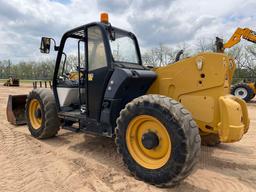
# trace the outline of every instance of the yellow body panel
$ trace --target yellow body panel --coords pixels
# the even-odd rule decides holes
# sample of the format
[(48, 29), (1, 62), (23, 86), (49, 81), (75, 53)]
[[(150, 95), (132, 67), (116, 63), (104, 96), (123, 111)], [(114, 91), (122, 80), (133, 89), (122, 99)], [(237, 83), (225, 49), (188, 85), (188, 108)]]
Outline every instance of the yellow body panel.
[(218, 133), (222, 142), (233, 142), (241, 139), (244, 133), (248, 132), (249, 122), (248, 115), (247, 111), (246, 104), (242, 99), (229, 95), (227, 96), (222, 96), (219, 98), (220, 112), (220, 121), (218, 124)]
[[(229, 97), (226, 99), (220, 99), (224, 96), (229, 95), (231, 82), (235, 68), (235, 64), (234, 60), (225, 54), (221, 53), (201, 53), (193, 57), (188, 58), (166, 66), (153, 69), (157, 74), (157, 78), (148, 91), (149, 94), (158, 94), (170, 97), (180, 102), (189, 110), (196, 121), (200, 129), (203, 134), (210, 133), (214, 133), (219, 134), (222, 142), (231, 142), (240, 140), (242, 135), (244, 134), (244, 130), (248, 129), (249, 124), (247, 124), (241, 119), (245, 119), (249, 122), (246, 105), (239, 98)], [(240, 127), (240, 132), (232, 131), (237, 129), (233, 129), (235, 126)]]
[[(214, 119), (214, 108), (215, 102), (213, 98), (212, 97), (204, 96), (185, 95), (184, 95), (180, 97), (180, 101), (181, 100), (183, 105), (187, 107), (185, 108), (189, 110), (189, 111), (193, 111), (193, 118), (203, 121), (204, 121), (207, 123), (211, 123)], [(208, 106), (206, 107), (197, 107), (199, 106)], [(196, 108), (198, 110), (193, 110)]]

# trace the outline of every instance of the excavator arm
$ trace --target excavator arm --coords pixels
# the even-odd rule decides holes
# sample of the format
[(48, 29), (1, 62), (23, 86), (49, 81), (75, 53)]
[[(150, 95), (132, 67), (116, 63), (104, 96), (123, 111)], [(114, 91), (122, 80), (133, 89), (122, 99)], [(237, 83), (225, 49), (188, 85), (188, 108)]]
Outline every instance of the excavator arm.
[(256, 43), (256, 32), (248, 28), (237, 28), (236, 30), (230, 39), (225, 43), (223, 43), (223, 39), (221, 39), (217, 37), (216, 40), (216, 45), (217, 49), (216, 50), (217, 52), (221, 52), (223, 53), (226, 48), (230, 48), (239, 43), (241, 39), (242, 38), (253, 43)]
[(225, 43), (223, 47), (226, 48), (230, 48), (234, 46), (235, 45), (240, 42), (241, 38), (245, 39), (246, 40), (251, 42), (256, 43), (256, 32), (251, 30), (248, 28), (237, 28), (236, 30), (230, 39)]

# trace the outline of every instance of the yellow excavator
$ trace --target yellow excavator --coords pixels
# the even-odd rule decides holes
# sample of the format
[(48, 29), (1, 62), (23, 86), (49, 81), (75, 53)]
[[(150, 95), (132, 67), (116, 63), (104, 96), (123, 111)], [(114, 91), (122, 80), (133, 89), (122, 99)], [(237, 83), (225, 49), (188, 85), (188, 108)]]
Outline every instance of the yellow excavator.
[[(222, 39), (217, 38), (216, 45), (217, 43), (217, 52), (221, 52), (223, 53), (225, 49), (230, 48), (237, 44), (242, 40), (240, 39), (244, 39), (253, 43), (256, 43), (256, 32), (248, 28), (237, 28), (236, 30), (230, 39), (224, 44)], [(256, 82), (250, 82), (244, 83), (246, 82), (241, 82), (237, 84), (236, 84), (231, 87), (231, 94), (237, 96), (241, 98), (247, 102), (254, 98), (256, 93)]]
[[(25, 115), (29, 131), (33, 137), (40, 139), (56, 136), (60, 128), (88, 133), (113, 138), (127, 168), (139, 179), (158, 186), (171, 186), (179, 183), (191, 173), (199, 159), (201, 142), (207, 145), (215, 145), (221, 142), (228, 143), (239, 141), (248, 130), (250, 121), (248, 115), (246, 103), (241, 99), (230, 94), (230, 87), (235, 65), (234, 60), (225, 53), (201, 53), (189, 58), (179, 60), (169, 65), (152, 69), (142, 65), (141, 54), (136, 36), (132, 32), (112, 26), (108, 20), (108, 16), (105, 12), (101, 17), (101, 22), (93, 22), (67, 31), (61, 38), (60, 45), (56, 46), (56, 41), (51, 38), (43, 37), (41, 41), (41, 53), (50, 53), (51, 42), (54, 42), (54, 49), (57, 53), (52, 89), (34, 89), (26, 96)], [(69, 54), (65, 50), (68, 40), (73, 40), (77, 55), (77, 78), (66, 70), (70, 68), (66, 59)]]
[(233, 35), (232, 36), (223, 46), (220, 50), (223, 52), (224, 52), (224, 49), (230, 48), (237, 44), (241, 41), (241, 38), (251, 42), (254, 43), (256, 43), (256, 32), (248, 28), (237, 28)]

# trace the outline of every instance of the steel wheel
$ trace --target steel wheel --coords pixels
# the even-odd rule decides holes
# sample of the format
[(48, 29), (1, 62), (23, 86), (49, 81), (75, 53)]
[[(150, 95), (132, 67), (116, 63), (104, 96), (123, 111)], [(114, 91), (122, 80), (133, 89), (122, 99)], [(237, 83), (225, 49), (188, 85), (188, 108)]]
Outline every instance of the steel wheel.
[(171, 141), (168, 133), (166, 129), (162, 123), (154, 117), (147, 115), (141, 115), (136, 117), (129, 123), (128, 128), (126, 134), (126, 141), (128, 149), (130, 153), (136, 162), (142, 166), (149, 169), (156, 169), (160, 168), (166, 164), (170, 157), (171, 153)]
[(248, 91), (244, 88), (242, 87), (237, 88), (234, 92), (234, 95), (239, 97), (243, 99), (245, 99), (247, 96), (248, 95)]
[(235, 84), (231, 89), (231, 94), (235, 95), (235, 96), (239, 97), (247, 102), (251, 100), (253, 97), (254, 92), (253, 90), (248, 84), (244, 83), (238, 83), (240, 84)]
[(29, 105), (29, 116), (30, 122), (33, 128), (35, 129), (39, 129), (41, 127), (42, 123), (42, 113), (40, 103), (37, 99), (32, 99)]

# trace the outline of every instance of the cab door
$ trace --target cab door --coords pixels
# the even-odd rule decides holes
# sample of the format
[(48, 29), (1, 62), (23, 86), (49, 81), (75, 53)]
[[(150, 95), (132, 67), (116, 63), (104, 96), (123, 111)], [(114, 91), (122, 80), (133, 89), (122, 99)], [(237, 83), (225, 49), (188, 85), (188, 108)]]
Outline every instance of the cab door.
[(107, 36), (103, 34), (102, 30), (99, 26), (95, 25), (96, 26), (91, 26), (87, 28), (87, 35), (88, 41), (87, 39), (88, 69), (88, 117), (99, 121), (100, 117), (102, 103), (107, 84), (111, 75), (111, 71), (107, 61), (106, 46), (106, 38), (104, 42), (104, 38)]

